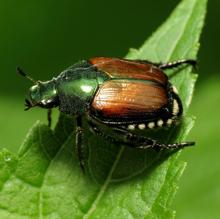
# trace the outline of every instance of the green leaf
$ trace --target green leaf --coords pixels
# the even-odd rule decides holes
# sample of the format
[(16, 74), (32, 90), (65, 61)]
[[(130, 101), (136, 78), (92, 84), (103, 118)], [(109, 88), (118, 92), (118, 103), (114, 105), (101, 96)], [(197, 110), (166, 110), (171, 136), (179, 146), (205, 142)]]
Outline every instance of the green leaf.
[[(180, 152), (169, 154), (165, 152), (157, 152), (153, 150), (138, 150), (122, 146), (110, 144), (99, 137), (93, 135), (86, 129), (88, 164), (87, 175), (83, 174), (79, 167), (78, 160), (74, 151), (74, 129), (75, 125), (73, 120), (62, 115), (54, 131), (52, 131), (45, 125), (37, 122), (29, 133), (16, 157), (6, 150), (0, 151), (0, 218), (7, 218), (84, 218), (174, 218), (174, 211), (170, 209), (171, 202), (177, 188), (176, 184), (183, 171), (185, 164), (177, 159)], [(186, 58), (195, 58), (198, 50), (198, 42), (204, 20), (207, 0), (183, 0), (169, 18), (139, 50), (131, 50), (127, 57), (134, 59), (148, 59), (152, 61), (165, 61)], [(192, 96), (196, 75), (190, 73), (192, 68), (188, 67), (177, 71), (172, 81), (178, 89), (184, 104), (185, 112), (188, 107)], [(180, 127), (149, 133), (158, 137), (160, 141), (171, 142), (184, 140), (193, 125), (193, 119), (186, 117)], [(175, 72), (166, 72), (170, 74)]]
[[(215, 219), (219, 219), (219, 212), (220, 192), (219, 188), (220, 182), (220, 178), (219, 171), (220, 173), (219, 157), (220, 151), (219, 144), (220, 140), (219, 129), (219, 119), (216, 118), (219, 112), (220, 102), (219, 88), (220, 74), (210, 74), (214, 76), (208, 78), (204, 81), (200, 82), (197, 88), (193, 103), (189, 111), (196, 113), (198, 119), (192, 133), (190, 133), (190, 138), (197, 140), (198, 146), (190, 153), (184, 150), (180, 157), (188, 161), (187, 169), (184, 174), (184, 176), (180, 183), (180, 188), (174, 202), (175, 207), (177, 210), (177, 219), (196, 219), (194, 218), (204, 219), (210, 218)], [(209, 206), (203, 208), (200, 206)], [(207, 107), (209, 106), (216, 106), (214, 107)], [(205, 129), (203, 128), (205, 123)]]

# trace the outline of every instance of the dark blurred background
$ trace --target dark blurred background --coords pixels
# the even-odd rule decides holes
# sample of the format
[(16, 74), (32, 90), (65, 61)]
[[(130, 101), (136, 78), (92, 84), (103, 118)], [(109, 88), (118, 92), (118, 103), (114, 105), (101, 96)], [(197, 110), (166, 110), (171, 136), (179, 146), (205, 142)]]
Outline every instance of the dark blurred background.
[[(0, 92), (0, 148), (6, 147), (12, 151), (16, 152), (29, 129), (36, 120), (46, 121), (46, 111), (39, 109), (23, 112), (24, 98), (31, 83), (16, 74), (15, 67), (20, 66), (36, 79), (46, 80), (51, 78), (70, 65), (79, 60), (95, 56), (111, 56), (124, 57), (130, 47), (139, 48), (146, 38), (168, 17), (170, 13), (179, 2), (172, 0), (167, 1), (161, 0), (139, 0), (138, 2), (121, 0), (101, 1), (77, 0), (73, 1), (69, 0), (58, 1), (46, 0), (31, 1), (25, 0), (15, 1), (9, 0), (0, 2), (0, 26), (1, 30), (0, 39), (1, 81)], [(220, 211), (219, 207), (220, 199), (220, 168), (219, 161), (220, 147), (219, 143), (220, 137), (219, 132), (220, 86), (219, 68), (218, 63), (220, 47), (219, 41), (220, 37), (219, 13), (220, 1), (216, 0), (210, 0), (207, 19), (201, 41), (201, 47), (199, 55), (199, 80), (196, 87), (195, 95), (190, 112), (197, 117), (196, 124), (188, 139), (196, 140), (197, 144), (195, 148), (186, 149), (182, 154), (182, 159), (188, 162), (188, 166), (180, 182), (180, 187), (173, 206), (177, 211), (177, 219), (204, 218), (220, 218)]]

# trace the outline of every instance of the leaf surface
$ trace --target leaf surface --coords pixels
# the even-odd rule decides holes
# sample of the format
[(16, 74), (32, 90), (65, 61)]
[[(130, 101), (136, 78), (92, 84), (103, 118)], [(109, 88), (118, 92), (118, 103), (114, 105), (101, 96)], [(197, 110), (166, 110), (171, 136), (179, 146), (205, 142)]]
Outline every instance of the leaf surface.
[[(78, 165), (78, 160), (74, 151), (74, 145), (75, 139), (74, 135), (75, 125), (73, 120), (61, 115), (56, 128), (53, 132), (45, 125), (37, 122), (29, 133), (19, 152), (16, 156), (5, 150), (0, 152), (0, 218), (66, 218), (127, 218), (174, 218), (174, 211), (169, 208), (177, 187), (177, 182), (183, 171), (185, 164), (177, 159), (180, 152), (169, 154), (165, 152), (157, 152), (153, 150), (137, 150), (120, 145), (112, 145), (101, 138), (93, 135), (86, 129), (88, 164), (87, 175), (83, 174)], [(132, 59), (146, 59), (156, 62), (163, 62), (185, 58), (196, 58), (199, 46), (198, 42), (204, 20), (207, 0), (184, 0), (177, 7), (166, 22), (149, 38), (139, 50), (131, 50), (127, 56)], [(170, 75), (174, 75), (171, 80), (178, 89), (186, 112), (192, 97), (193, 90), (197, 75), (191, 73), (191, 66), (183, 69), (178, 69), (174, 72), (166, 71)], [(179, 127), (149, 133), (153, 136), (157, 136), (160, 141), (166, 142), (183, 141), (193, 125), (193, 119), (187, 116)]]

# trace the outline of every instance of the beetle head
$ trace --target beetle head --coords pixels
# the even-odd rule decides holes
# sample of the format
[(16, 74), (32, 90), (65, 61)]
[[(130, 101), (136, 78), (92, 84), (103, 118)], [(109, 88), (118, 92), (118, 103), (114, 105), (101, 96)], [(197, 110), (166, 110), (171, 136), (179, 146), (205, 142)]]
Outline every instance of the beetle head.
[(52, 108), (58, 106), (58, 100), (57, 91), (55, 85), (55, 81), (51, 80), (53, 81), (41, 82), (39, 81), (34, 85), (30, 88), (29, 93), (30, 100), (26, 99), (25, 98), (25, 102), (26, 110), (27, 110), (33, 107), (38, 106), (42, 108), (48, 108), (46, 109)]
[(55, 79), (54, 79), (50, 81), (43, 82), (39, 81), (36, 81), (29, 76), (25, 73), (19, 68), (17, 68), (18, 73), (23, 76), (25, 77), (34, 83), (34, 85), (30, 88), (29, 93), (29, 98), (31, 99), (25, 99), (25, 106), (26, 106), (25, 110), (27, 110), (33, 107), (38, 106), (44, 108), (48, 108), (46, 109), (52, 108), (58, 106), (59, 103), (58, 98), (56, 87), (56, 83)]

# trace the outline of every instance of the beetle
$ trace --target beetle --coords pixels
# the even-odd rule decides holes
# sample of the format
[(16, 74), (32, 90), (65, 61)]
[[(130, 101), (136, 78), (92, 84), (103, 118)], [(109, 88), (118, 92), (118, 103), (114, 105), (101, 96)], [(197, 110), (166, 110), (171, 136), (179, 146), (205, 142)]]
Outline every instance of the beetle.
[[(177, 90), (170, 82), (163, 70), (177, 67), (184, 64), (195, 66), (196, 60), (187, 59), (166, 63), (155, 63), (145, 60), (133, 60), (105, 57), (96, 57), (88, 60), (81, 61), (73, 65), (51, 80), (43, 82), (34, 80), (19, 68), (17, 69), (20, 74), (30, 80), (34, 83), (29, 92), (29, 99), (25, 99), (26, 110), (37, 106), (43, 108), (48, 109), (48, 118), (49, 126), (51, 123), (51, 109), (57, 106), (62, 113), (72, 116), (76, 116), (76, 147), (81, 167), (84, 171), (85, 165), (83, 151), (83, 131), (82, 116), (86, 115), (87, 121), (94, 133), (114, 142), (122, 142), (132, 147), (145, 149), (150, 148), (168, 149), (181, 148), (195, 144), (195, 142), (170, 143), (166, 144), (133, 132), (136, 128), (142, 130), (147, 128), (152, 129), (159, 127), (166, 127), (176, 123), (181, 117), (183, 113), (182, 103)], [(106, 133), (102, 127), (109, 128), (117, 134), (118, 138)]]

